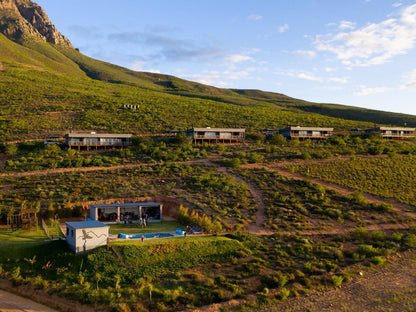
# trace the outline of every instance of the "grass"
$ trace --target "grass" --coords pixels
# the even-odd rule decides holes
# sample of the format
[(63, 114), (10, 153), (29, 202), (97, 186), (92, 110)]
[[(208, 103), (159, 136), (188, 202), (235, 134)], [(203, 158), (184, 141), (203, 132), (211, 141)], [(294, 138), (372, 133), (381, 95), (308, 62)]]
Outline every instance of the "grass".
[(416, 204), (415, 198), (416, 190), (414, 182), (416, 178), (415, 165), (416, 156), (412, 155), (407, 156), (371, 159), (353, 158), (348, 161), (338, 160), (330, 162), (318, 164), (309, 164), (286, 166), (289, 169), (303, 174), (349, 187), (350, 188), (365, 192), (386, 198), (393, 198), (403, 203), (414, 205)]
[(127, 224), (122, 224), (110, 225), (110, 234), (116, 234), (120, 233), (127, 234), (154, 233), (165, 232), (171, 232), (177, 229), (184, 229), (184, 227), (179, 225), (176, 221), (161, 221), (159, 222), (149, 222), (146, 228), (140, 228), (139, 223)]
[(0, 230), (0, 259), (3, 258), (7, 259), (12, 258), (20, 258), (29, 254), (34, 250), (43, 245), (48, 244), (48, 238), (42, 228), (38, 226), (38, 229), (26, 230), (19, 229), (17, 230)]

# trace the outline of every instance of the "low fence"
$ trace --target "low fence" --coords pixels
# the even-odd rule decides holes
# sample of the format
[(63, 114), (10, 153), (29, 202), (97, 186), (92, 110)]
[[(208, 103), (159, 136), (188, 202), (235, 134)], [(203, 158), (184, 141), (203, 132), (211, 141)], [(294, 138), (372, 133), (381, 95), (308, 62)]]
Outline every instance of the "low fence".
[(48, 237), (48, 238), (52, 240), (53, 238), (53, 236), (50, 231), (46, 223), (43, 218), (41, 219), (42, 227), (43, 229)]

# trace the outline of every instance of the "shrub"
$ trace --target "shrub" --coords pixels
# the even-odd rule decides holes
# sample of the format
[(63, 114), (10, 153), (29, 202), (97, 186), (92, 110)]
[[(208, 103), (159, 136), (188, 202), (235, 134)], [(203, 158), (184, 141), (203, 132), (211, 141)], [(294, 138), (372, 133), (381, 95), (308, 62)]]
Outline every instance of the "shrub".
[(368, 231), (361, 227), (357, 227), (355, 231), (352, 234), (354, 238), (358, 240), (363, 241), (368, 239), (369, 235)]
[(289, 297), (290, 295), (290, 290), (286, 289), (287, 288), (283, 288), (280, 290), (279, 297), (282, 301), (283, 300)]
[(344, 277), (343, 276), (333, 275), (331, 278), (331, 280), (334, 286), (337, 287), (341, 285), (344, 279)]
[(373, 264), (378, 265), (382, 265), (384, 263), (384, 259), (380, 256), (376, 256), (370, 259), (370, 260)]
[(409, 247), (414, 248), (416, 248), (416, 235), (414, 234), (408, 234), (408, 236), (407, 234), (403, 240), (404, 244)]

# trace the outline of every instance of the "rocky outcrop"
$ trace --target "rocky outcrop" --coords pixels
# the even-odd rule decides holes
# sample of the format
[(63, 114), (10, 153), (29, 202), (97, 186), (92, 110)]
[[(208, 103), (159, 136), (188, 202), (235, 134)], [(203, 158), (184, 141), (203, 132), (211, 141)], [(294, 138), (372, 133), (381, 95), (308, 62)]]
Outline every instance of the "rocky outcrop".
[(33, 38), (37, 38), (54, 44), (72, 47), (72, 45), (68, 39), (59, 32), (51, 22), (43, 9), (37, 4), (29, 0), (0, 0), (0, 32), (7, 36), (9, 38), (16, 40), (24, 40)]

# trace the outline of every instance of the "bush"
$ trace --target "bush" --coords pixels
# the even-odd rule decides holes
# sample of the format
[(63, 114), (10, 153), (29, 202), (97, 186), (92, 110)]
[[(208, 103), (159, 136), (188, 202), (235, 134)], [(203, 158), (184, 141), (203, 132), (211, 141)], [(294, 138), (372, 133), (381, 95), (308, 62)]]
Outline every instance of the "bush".
[(344, 277), (342, 276), (333, 275), (331, 278), (331, 280), (334, 286), (337, 287), (341, 285), (344, 279)]
[(290, 290), (286, 289), (287, 288), (283, 288), (280, 290), (279, 297), (282, 301), (283, 300), (289, 297), (290, 295)]
[(382, 265), (384, 263), (384, 259), (380, 256), (376, 256), (370, 259), (370, 260), (373, 264), (378, 265)]
[(416, 248), (416, 235), (414, 234), (408, 234), (408, 236), (407, 234), (403, 240), (404, 244), (409, 247), (412, 248)]

